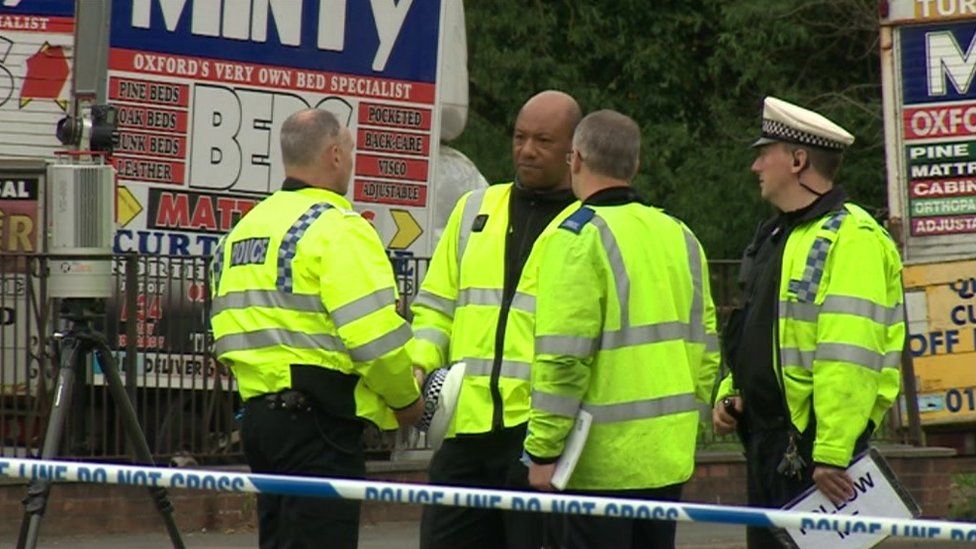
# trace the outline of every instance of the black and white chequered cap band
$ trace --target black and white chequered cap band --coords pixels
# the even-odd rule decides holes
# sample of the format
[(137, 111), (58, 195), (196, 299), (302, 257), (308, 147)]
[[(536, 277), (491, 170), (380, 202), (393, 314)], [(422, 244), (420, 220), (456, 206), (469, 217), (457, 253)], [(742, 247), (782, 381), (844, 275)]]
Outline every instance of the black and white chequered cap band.
[(421, 391), (425, 401), (425, 406), (424, 411), (415, 426), (418, 430), (425, 431), (428, 429), (435, 414), (443, 385), (449, 371), (447, 368), (440, 368), (428, 375), (425, 381)]
[(832, 140), (816, 135), (796, 129), (776, 120), (767, 119), (763, 119), (762, 124), (762, 136), (766, 138), (798, 144), (833, 150), (841, 151), (845, 149), (845, 145), (841, 142)]

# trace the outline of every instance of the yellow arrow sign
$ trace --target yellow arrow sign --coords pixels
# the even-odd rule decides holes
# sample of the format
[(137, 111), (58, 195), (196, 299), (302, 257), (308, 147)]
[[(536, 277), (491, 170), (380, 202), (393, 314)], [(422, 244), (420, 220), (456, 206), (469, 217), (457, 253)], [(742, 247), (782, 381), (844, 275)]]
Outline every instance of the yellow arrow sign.
[(124, 227), (144, 209), (138, 200), (128, 188), (120, 185), (117, 189), (117, 220), (120, 227)]
[(387, 248), (399, 250), (406, 249), (422, 234), (423, 230), (410, 212), (406, 210), (398, 209), (391, 209), (390, 213), (397, 227), (397, 231), (389, 243)]

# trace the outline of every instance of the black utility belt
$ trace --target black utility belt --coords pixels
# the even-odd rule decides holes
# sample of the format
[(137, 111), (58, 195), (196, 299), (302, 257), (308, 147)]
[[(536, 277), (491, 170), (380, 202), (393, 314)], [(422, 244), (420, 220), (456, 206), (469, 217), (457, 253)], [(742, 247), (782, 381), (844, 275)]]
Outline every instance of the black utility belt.
[(254, 398), (257, 400), (263, 401), (270, 410), (277, 410), (297, 412), (310, 412), (313, 408), (312, 400), (304, 393), (298, 390), (292, 389), (288, 389), (280, 392), (262, 395)]

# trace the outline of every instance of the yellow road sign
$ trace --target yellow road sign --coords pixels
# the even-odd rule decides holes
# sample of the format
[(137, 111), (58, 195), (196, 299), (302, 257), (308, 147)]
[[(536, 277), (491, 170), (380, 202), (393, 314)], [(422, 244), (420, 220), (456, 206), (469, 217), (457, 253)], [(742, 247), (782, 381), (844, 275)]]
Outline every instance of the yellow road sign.
[(397, 230), (388, 245), (388, 249), (402, 250), (407, 248), (422, 234), (423, 230), (410, 212), (406, 210), (398, 209), (391, 209), (390, 213), (397, 228)]
[(117, 190), (117, 197), (118, 209), (117, 220), (120, 227), (124, 227), (144, 209), (138, 200), (128, 188), (124, 186), (119, 186)]
[(976, 359), (976, 279), (976, 260), (911, 265), (905, 266), (903, 275), (909, 324), (909, 346), (913, 355), (921, 423), (927, 425), (976, 422), (976, 370), (973, 366)]

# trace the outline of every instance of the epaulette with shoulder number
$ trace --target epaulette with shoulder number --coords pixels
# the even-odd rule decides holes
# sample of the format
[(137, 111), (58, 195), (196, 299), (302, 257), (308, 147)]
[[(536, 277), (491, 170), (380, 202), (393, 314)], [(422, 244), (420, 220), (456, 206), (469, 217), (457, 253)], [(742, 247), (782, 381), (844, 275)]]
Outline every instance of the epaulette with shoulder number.
[(567, 230), (577, 234), (579, 234), (584, 226), (591, 221), (595, 214), (594, 210), (584, 206), (579, 209), (568, 217), (560, 224), (559, 228)]

